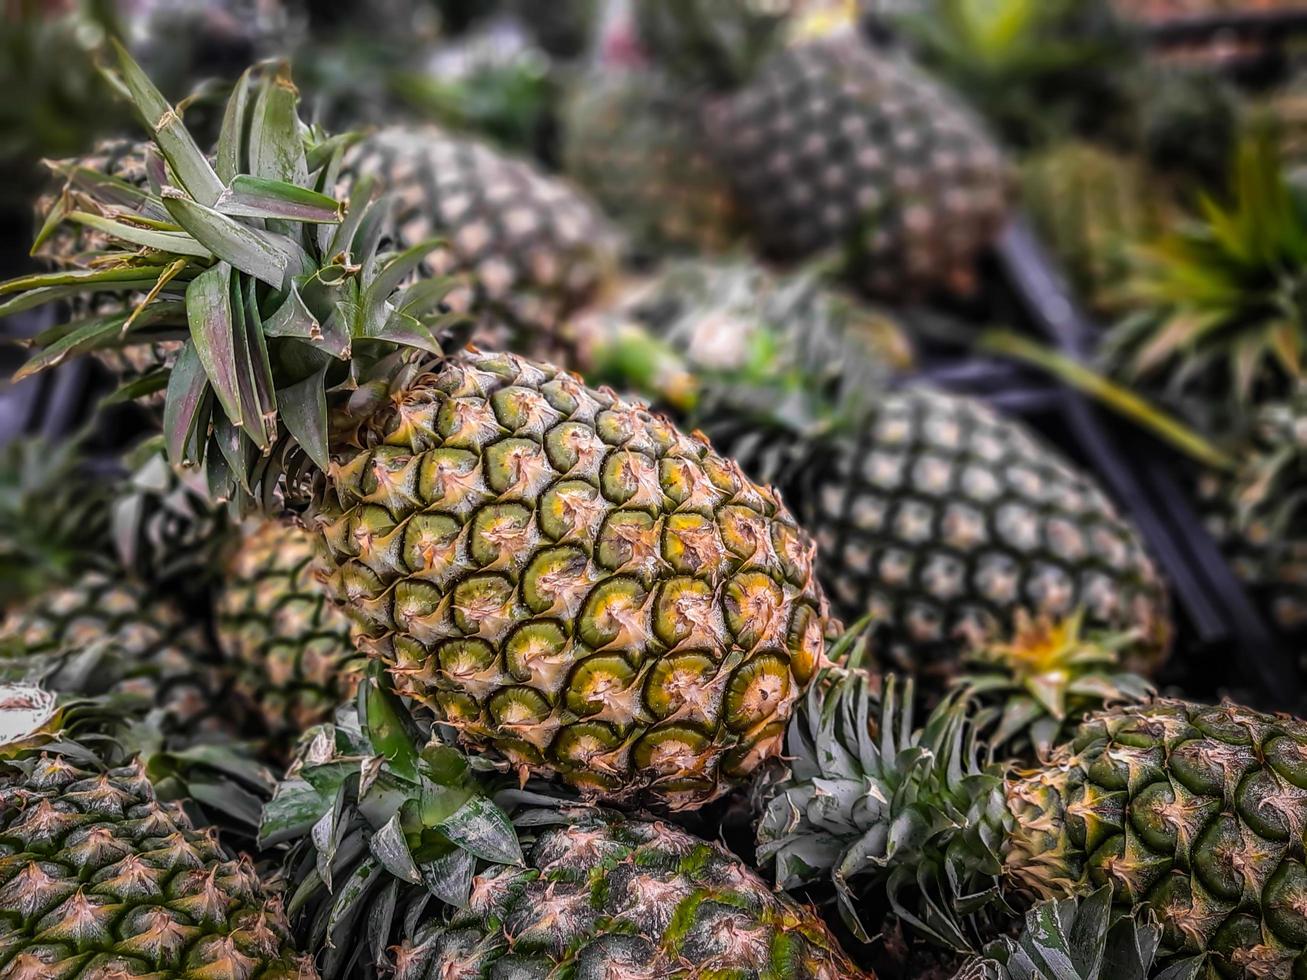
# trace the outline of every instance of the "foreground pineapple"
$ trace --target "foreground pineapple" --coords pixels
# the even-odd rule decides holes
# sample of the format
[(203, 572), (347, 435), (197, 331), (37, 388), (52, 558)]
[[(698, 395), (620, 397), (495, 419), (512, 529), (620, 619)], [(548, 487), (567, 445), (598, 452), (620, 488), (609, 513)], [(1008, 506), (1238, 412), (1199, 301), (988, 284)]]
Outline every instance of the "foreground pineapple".
[(236, 674), (238, 692), (252, 705), (268, 733), (281, 738), (294, 735), (326, 719), (335, 707), (352, 696), (358, 681), (359, 661), (349, 634), (349, 620), (328, 598), (313, 535), (299, 528), (276, 520), (263, 520), (243, 529), (230, 556), (215, 599), (217, 638)]
[(430, 252), (423, 265), (429, 273), (470, 272), (478, 299), (522, 333), (514, 348), (554, 352), (565, 315), (594, 299), (616, 268), (618, 240), (597, 209), (566, 183), (539, 173), (526, 163), (502, 156), (485, 144), (435, 129), (390, 127), (368, 136), (351, 149), (343, 163), (341, 189), (346, 193), (357, 179), (371, 177), (398, 199), (394, 233), (405, 248), (437, 236), (446, 239), (449, 248)]
[[(100, 765), (90, 750), (67, 739), (62, 714), (41, 689), (0, 685), (0, 913), (0, 970), (7, 978), (34, 978), (76, 976), (211, 976), (308, 980), (316, 975), (311, 963), (294, 953), (282, 904), (270, 895), (247, 860), (236, 860), (223, 850), (212, 830), (197, 829), (178, 805), (159, 802), (139, 759)], [(86, 743), (104, 752), (104, 740)]]
[[(1307, 724), (1233, 705), (1207, 706), (1161, 699), (1095, 713), (1046, 759), (1028, 770), (978, 764), (965, 701), (945, 703), (917, 734), (899, 707), (892, 683), (887, 685), (878, 721), (869, 721), (867, 681), (850, 674), (796, 717), (787, 746), (791, 775), (774, 792), (759, 826), (760, 856), (776, 863), (778, 881), (788, 888), (831, 871), (846, 916), (855, 921), (857, 878), (873, 876), (928, 935), (962, 950), (974, 945), (974, 932), (1001, 911), (974, 897), (1004, 895), (1010, 902), (1084, 894), (1107, 884), (1117, 905), (1154, 911), (1162, 927), (1161, 956), (1172, 967), (1198, 956), (1207, 977), (1291, 976), (1304, 967), (1303, 850), (1307, 814)], [(920, 831), (912, 835), (889, 831), (908, 822)]]
[[(790, 707), (821, 661), (826, 604), (812, 574), (812, 546), (771, 492), (750, 482), (703, 441), (606, 392), (588, 389), (571, 375), (512, 356), (440, 350), (447, 282), (422, 279), (400, 287), (439, 243), (422, 242), (396, 255), (377, 255), (381, 215), (367, 207), (369, 186), (361, 180), (345, 208), (322, 193), (340, 159), (340, 143), (315, 143), (309, 156), (294, 125), (294, 89), (282, 73), (248, 74), (236, 88), (214, 170), (125, 52), (120, 69), (147, 124), (168, 123), (158, 142), (180, 189), (154, 202), (172, 214), (170, 253), (145, 257), (125, 245), (118, 268), (86, 274), (82, 284), (110, 288), (124, 278), (155, 276), (157, 288), (143, 315), (168, 323), (190, 322), (205, 342), (187, 341), (170, 376), (164, 435), (174, 462), (204, 462), (212, 494), (270, 500), (283, 473), (289, 494), (304, 497), (327, 542), (333, 580), (368, 649), (384, 661), (403, 690), (456, 727), (468, 745), (496, 750), (519, 767), (557, 773), (595, 794), (684, 806), (714, 798), (775, 750)], [(37, 276), (0, 286), (20, 306), (42, 302)], [(131, 342), (112, 317), (94, 333), (92, 345)], [(29, 374), (69, 354), (47, 347), (22, 370)], [(274, 104), (249, 120), (260, 136), (245, 143), (241, 112)], [(240, 337), (241, 367), (231, 346), (206, 342), (215, 337)], [(264, 218), (280, 221), (285, 234), (266, 231)]]
[(975, 257), (999, 232), (1008, 210), (1009, 180), (1001, 153), (977, 121), (911, 64), (843, 36), (805, 43), (772, 57), (749, 84), (710, 108), (706, 128), (715, 151), (732, 176), (742, 205), (763, 249), (781, 258), (801, 258), (828, 250), (843, 250), (849, 275), (865, 289), (894, 299), (942, 289), (967, 290), (973, 286)]
[[(646, 978), (732, 977), (742, 980), (852, 980), (864, 976), (848, 961), (814, 911), (778, 896), (736, 857), (677, 828), (578, 806), (542, 785), (519, 789), (515, 778), (486, 772), (420, 724), (391, 693), (376, 685), (376, 670), (363, 684), (357, 708), (341, 709), (335, 723), (310, 733), (264, 815), (263, 841), (290, 843), (287, 875), (298, 885), (298, 928), (319, 950), (324, 977), (346, 976), (370, 961), (402, 978), (556, 976)], [(345, 830), (340, 841), (313, 828), (327, 822)], [(354, 779), (360, 767), (374, 778)], [(371, 854), (385, 855), (379, 868)]]

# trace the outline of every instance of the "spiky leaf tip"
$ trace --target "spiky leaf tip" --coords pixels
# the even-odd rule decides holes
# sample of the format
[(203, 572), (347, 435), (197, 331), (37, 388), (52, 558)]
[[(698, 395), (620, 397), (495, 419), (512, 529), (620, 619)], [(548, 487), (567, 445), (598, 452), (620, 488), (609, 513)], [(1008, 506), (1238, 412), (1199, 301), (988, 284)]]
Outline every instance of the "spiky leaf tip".
[(283, 472), (290, 449), (320, 468), (328, 466), (325, 391), (355, 385), (365, 366), (399, 348), (439, 355), (439, 332), (449, 323), (439, 282), (412, 283), (422, 259), (440, 243), (424, 242), (396, 255), (386, 250), (390, 207), (363, 181), (343, 203), (331, 194), (349, 136), (330, 137), (300, 122), (297, 96), (287, 64), (258, 65), (241, 76), (228, 102), (213, 156), (202, 152), (177, 109), (169, 104), (120, 45), (113, 80), (135, 107), (155, 147), (149, 187), (125, 197), (114, 182), (88, 180), (74, 167), (41, 235), (49, 236), (54, 220), (92, 227), (110, 243), (83, 266), (0, 282), (0, 315), (80, 295), (107, 293), (120, 299), (121, 310), (48, 331), (19, 375), (32, 374), (89, 351), (125, 347), (149, 333), (171, 332), (185, 342), (168, 375), (164, 419), (169, 459), (176, 465), (202, 466), (214, 497), (256, 496)]

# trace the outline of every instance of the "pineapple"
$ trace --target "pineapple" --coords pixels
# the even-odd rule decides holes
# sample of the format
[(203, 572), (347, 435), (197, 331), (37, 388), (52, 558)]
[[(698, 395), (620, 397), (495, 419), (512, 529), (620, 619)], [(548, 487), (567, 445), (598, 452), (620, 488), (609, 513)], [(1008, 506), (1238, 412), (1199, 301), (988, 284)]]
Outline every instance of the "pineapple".
[[(736, 458), (752, 477), (777, 485), (819, 545), (819, 572), (838, 616), (852, 622), (871, 612), (880, 634), (879, 657), (902, 669), (954, 677), (962, 648), (1008, 638), (1020, 612), (1061, 619), (1082, 611), (1087, 631), (1133, 634), (1131, 668), (1153, 669), (1167, 647), (1170, 632), (1166, 591), (1135, 532), (1120, 518), (1097, 484), (1020, 426), (975, 400), (912, 384), (890, 390), (885, 370), (869, 353), (855, 308), (836, 306), (816, 292), (808, 302), (780, 302), (795, 286), (780, 287), (770, 300), (762, 287), (728, 288), (733, 280), (700, 273), (683, 276), (713, 285), (681, 295), (656, 289), (619, 312), (619, 323), (643, 327), (666, 347), (657, 376), (608, 377), (615, 384), (630, 382), (675, 385), (665, 400)], [(677, 354), (686, 371), (664, 363)], [(610, 367), (626, 363), (610, 356)]]
[(582, 814), (569, 820), (564, 812), (561, 825), (544, 829), (532, 844), (523, 867), (499, 866), (475, 879), (470, 905), (444, 922), (427, 922), (393, 952), (397, 980), (447, 975), (459, 970), (488, 975), (544, 974), (569, 968), (579, 975), (642, 978), (727, 976), (750, 980), (768, 977), (819, 980), (854, 980), (866, 976), (846, 959), (816, 914), (775, 896), (769, 886), (720, 845), (707, 843), (673, 826), (604, 814)]
[(705, 150), (697, 102), (655, 71), (606, 71), (598, 73), (578, 84), (565, 109), (563, 158), (566, 171), (642, 244), (653, 250), (690, 249), (703, 252), (721, 252), (738, 240), (741, 231), (738, 210), (727, 175)]
[(483, 143), (436, 129), (389, 127), (367, 136), (345, 155), (340, 190), (346, 193), (359, 178), (372, 177), (398, 199), (395, 228), (401, 246), (410, 247), (435, 236), (447, 239), (448, 247), (431, 252), (423, 263), (426, 271), (437, 276), (460, 270), (472, 275), (477, 300), (523, 335), (516, 347), (554, 354), (561, 348), (566, 315), (595, 299), (616, 270), (620, 240), (594, 206), (566, 183), (538, 172), (526, 162), (504, 157)]
[(1132, 267), (1130, 250), (1140, 242), (1155, 238), (1168, 218), (1164, 195), (1159, 196), (1150, 176), (1136, 161), (1086, 143), (1067, 143), (1054, 146), (1028, 159), (1023, 166), (1022, 178), (1023, 200), (1038, 232), (1051, 249), (1076, 290), (1100, 312), (1120, 312), (1125, 305), (1120, 286)]
[(180, 806), (159, 801), (140, 759), (126, 759), (103, 765), (88, 748), (68, 740), (63, 727), (67, 717), (40, 688), (0, 685), (0, 942), (0, 973), (13, 978), (84, 976), (237, 976), (260, 980), (309, 980), (317, 975), (311, 963), (294, 952), (283, 907), (258, 878), (248, 860), (231, 858), (210, 829), (196, 828)]
[(328, 598), (313, 535), (301, 528), (276, 520), (261, 520), (241, 529), (214, 598), (217, 639), (237, 677), (237, 692), (249, 702), (269, 733), (283, 740), (325, 720), (338, 704), (352, 697), (358, 681), (359, 664), (350, 635), (348, 618)]
[[(214, 169), (125, 52), (119, 69), (149, 127), (167, 123), (157, 140), (178, 185), (157, 202), (174, 216), (168, 253), (144, 255), (124, 245), (119, 268), (89, 272), (79, 282), (93, 288), (154, 275), (156, 289), (141, 315), (194, 330), (171, 372), (163, 433), (174, 462), (203, 463), (213, 495), (273, 502), (280, 479), (325, 536), (331, 581), (357, 626), (364, 649), (387, 665), (401, 690), (458, 730), (465, 743), (525, 770), (557, 773), (592, 795), (684, 808), (717, 797), (775, 751), (789, 708), (822, 661), (827, 605), (812, 573), (812, 545), (771, 491), (752, 483), (705, 442), (606, 391), (589, 389), (573, 376), (519, 357), (440, 348), (446, 281), (409, 278), (438, 243), (423, 242), (395, 255), (377, 255), (383, 224), (361, 181), (345, 206), (325, 195), (343, 148), (296, 128), (293, 86), (282, 72), (250, 73), (236, 86)], [(40, 302), (46, 276), (0, 284), (18, 306)], [(84, 346), (131, 342), (112, 318)], [(22, 370), (25, 375), (69, 355), (63, 346), (41, 350)], [(245, 112), (256, 134), (244, 141)]]
[(1297, 634), (1307, 627), (1307, 527), (1298, 492), (1307, 462), (1307, 388), (1300, 384), (1288, 399), (1266, 403), (1258, 409), (1237, 470), (1232, 473), (1207, 471), (1199, 482), (1199, 495), (1209, 528), (1228, 557), (1236, 574), (1266, 605), (1276, 625), (1286, 633)]
[[(309, 937), (326, 978), (352, 975), (370, 960), (375, 970), (405, 978), (458, 976), (729, 977), (785, 980), (862, 978), (813, 911), (777, 895), (736, 857), (671, 825), (581, 807), (534, 784), (520, 791), (514, 778), (482, 771), (433, 731), (423, 731), (401, 702), (370, 678), (364, 680), (357, 710), (344, 709), (331, 724), (307, 735), (295, 761), (264, 814), (263, 842), (290, 844), (287, 874), (297, 885), (298, 932)], [(365, 781), (353, 777), (360, 769), (373, 775)]]
[(705, 127), (715, 153), (732, 176), (741, 205), (763, 250), (779, 258), (794, 259), (842, 249), (847, 275), (864, 289), (893, 299), (942, 290), (967, 291), (975, 287), (974, 261), (1005, 224), (1011, 180), (1000, 150), (968, 111), (906, 60), (863, 45), (851, 37), (835, 36), (800, 44), (771, 57), (749, 83), (709, 107)]
[(1165, 698), (1097, 712), (1083, 721), (1074, 735), (1033, 767), (1012, 768), (1001, 762), (980, 766), (966, 701), (946, 702), (917, 733), (899, 705), (893, 681), (887, 682), (879, 718), (873, 721), (866, 679), (849, 673), (795, 718), (787, 745), (791, 775), (774, 786), (759, 826), (760, 858), (776, 865), (778, 883), (790, 888), (830, 872), (849, 921), (857, 924), (856, 880), (863, 875), (885, 886), (901, 915), (933, 938), (961, 950), (972, 949), (977, 931), (1002, 927), (1000, 897), (1011, 903), (1083, 895), (1107, 885), (1117, 907), (1154, 913), (1162, 926), (1159, 965), (1177, 967), (1199, 956), (1203, 977), (1291, 976), (1303, 956), (1301, 855), (1307, 810), (1302, 787), (1307, 784), (1307, 728), (1302, 721), (1229, 704), (1209, 707)]
[(79, 695), (110, 693), (125, 697), (147, 709), (162, 713), (168, 729), (187, 735), (229, 733), (231, 718), (220, 702), (224, 678), (204, 634), (173, 601), (151, 596), (145, 588), (110, 570), (91, 570), (65, 586), (41, 594), (11, 611), (0, 626), (0, 664), (6, 674), (36, 670), (53, 689)]

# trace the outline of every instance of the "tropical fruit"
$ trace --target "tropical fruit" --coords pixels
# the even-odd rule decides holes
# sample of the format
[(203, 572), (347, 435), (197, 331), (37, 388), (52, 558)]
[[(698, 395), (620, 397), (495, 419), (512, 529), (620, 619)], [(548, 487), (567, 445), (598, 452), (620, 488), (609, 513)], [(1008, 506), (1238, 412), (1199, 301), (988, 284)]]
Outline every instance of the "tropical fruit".
[[(285, 872), (297, 890), (296, 926), (322, 954), (318, 962), (325, 978), (352, 976), (363, 964), (407, 978), (448, 976), (729, 977), (786, 980), (861, 978), (814, 911), (779, 896), (730, 852), (673, 826), (577, 805), (543, 784), (519, 788), (515, 774), (496, 774), (420, 725), (372, 668), (355, 705), (338, 712), (335, 722), (309, 733), (264, 815), (262, 841), (290, 844)], [(338, 839), (313, 828), (328, 823), (342, 829)], [(354, 778), (361, 764), (374, 778)], [(387, 854), (380, 865), (370, 855)]]
[(518, 330), (513, 349), (556, 352), (565, 315), (594, 299), (615, 270), (620, 242), (600, 212), (568, 183), (537, 171), (528, 163), (506, 157), (474, 139), (449, 134), (432, 127), (388, 127), (361, 140), (345, 157), (339, 190), (347, 192), (359, 178), (370, 177), (397, 199), (393, 233), (405, 249), (433, 238), (443, 238), (448, 247), (430, 252), (422, 267), (433, 276), (465, 271), (472, 279), (477, 300)]
[(348, 618), (329, 599), (315, 537), (300, 527), (274, 519), (248, 522), (235, 539), (215, 599), (215, 625), (218, 641), (236, 675), (236, 689), (251, 705), (268, 733), (284, 739), (325, 720), (332, 710), (355, 693), (360, 665), (350, 634)]
[(563, 157), (566, 170), (638, 242), (655, 251), (685, 249), (718, 253), (737, 241), (742, 231), (739, 212), (728, 177), (704, 147), (706, 138), (701, 126), (698, 100), (653, 70), (608, 71), (601, 71), (577, 85), (565, 108)]
[(1239, 578), (1264, 602), (1278, 627), (1292, 635), (1307, 627), (1307, 530), (1304, 526), (1304, 514), (1295, 488), (1301, 485), (1303, 467), (1307, 464), (1307, 393), (1300, 385), (1288, 399), (1266, 403), (1257, 410), (1235, 473), (1207, 471), (1198, 484), (1205, 522), (1222, 548)]
[[(60, 713), (44, 690), (0, 685), (0, 840), (4, 857), (0, 864), (0, 971), (13, 978), (84, 976), (237, 976), (260, 980), (308, 980), (316, 975), (311, 963), (295, 954), (281, 902), (266, 889), (249, 862), (226, 853), (212, 830), (196, 828), (180, 805), (159, 802), (139, 758), (101, 765), (92, 751), (66, 738)], [(103, 752), (104, 741), (87, 742)]]
[[(715, 797), (772, 753), (793, 701), (821, 662), (827, 611), (812, 571), (812, 546), (773, 493), (752, 483), (701, 439), (554, 368), (517, 357), (440, 349), (447, 282), (410, 278), (434, 243), (379, 258), (380, 212), (369, 210), (367, 182), (356, 185), (343, 222), (340, 204), (322, 193), (341, 153), (340, 143), (314, 144), (309, 154), (294, 119), (294, 89), (280, 69), (246, 75), (236, 89), (215, 171), (182, 130), (173, 128), (158, 143), (180, 186), (157, 203), (177, 218), (175, 252), (145, 258), (125, 247), (114, 276), (153, 277), (157, 287), (144, 311), (173, 324), (213, 304), (213, 325), (241, 329), (243, 368), (227, 363), (224, 350), (188, 341), (172, 370), (164, 433), (173, 462), (204, 463), (212, 495), (270, 502), (284, 474), (287, 494), (304, 500), (326, 539), (334, 583), (368, 650), (386, 662), (401, 689), (455, 727), (470, 746), (496, 750), (516, 765), (562, 775), (592, 794), (687, 806)], [(167, 104), (124, 53), (119, 69), (149, 125), (174, 118)], [(220, 196), (240, 201), (239, 234), (212, 236), (206, 230)], [(278, 107), (257, 113), (260, 140), (243, 140), (240, 114), (272, 100)], [(113, 323), (96, 337), (110, 347), (125, 340)], [(22, 372), (38, 371), (60, 353), (44, 350)], [(46, 282), (37, 277), (0, 286), (0, 295)], [(259, 222), (273, 215), (287, 230), (273, 234)], [(208, 245), (197, 250), (185, 227), (198, 228)], [(255, 151), (272, 144), (287, 150), (272, 160)], [(163, 281), (160, 260), (180, 271)]]
[[(850, 673), (796, 717), (787, 746), (791, 776), (772, 796), (760, 824), (760, 857), (776, 863), (778, 882), (787, 888), (831, 872), (846, 915), (856, 922), (856, 879), (865, 875), (886, 886), (903, 908), (923, 910), (914, 924), (941, 942), (966, 949), (968, 930), (994, 911), (975, 896), (1006, 896), (1009, 903), (1081, 895), (1110, 886), (1115, 906), (1154, 912), (1162, 929), (1158, 966), (1199, 965), (1205, 977), (1291, 976), (1303, 961), (1300, 851), (1303, 845), (1306, 728), (1302, 721), (1227, 704), (1212, 706), (1160, 699), (1094, 713), (1046, 759), (1031, 767), (979, 766), (965, 702), (945, 703), (915, 735), (891, 684), (887, 684), (878, 721), (869, 723), (867, 679)], [(909, 820), (922, 831), (912, 836), (889, 831)]]
[(671, 825), (584, 812), (540, 832), (528, 852), (524, 868), (500, 866), (480, 877), (468, 908), (444, 922), (428, 922), (395, 951), (396, 977), (412, 980), (466, 968), (487, 974), (555, 971), (569, 967), (581, 976), (617, 975), (632, 978), (727, 976), (745, 978), (782, 977), (809, 980), (851, 980), (866, 976), (847, 960), (816, 913), (775, 895), (769, 886), (720, 845), (706, 843)]
[(1135, 160), (1087, 143), (1067, 143), (1054, 146), (1026, 160), (1022, 168), (1022, 199), (1043, 242), (1052, 250), (1076, 291), (1100, 312), (1120, 312), (1124, 304), (1122, 285), (1132, 268), (1132, 250), (1143, 242), (1153, 240), (1161, 229), (1166, 212), (1165, 194), (1158, 195), (1156, 181)]
[(107, 569), (85, 572), (71, 584), (45, 592), (11, 611), (0, 626), (0, 664), (6, 672), (36, 670), (52, 690), (82, 695), (112, 693), (131, 699), (138, 707), (162, 713), (166, 728), (182, 733), (229, 732), (234, 719), (229, 707), (222, 704), (223, 676), (202, 629), (172, 601), (153, 596), (143, 587)]
[(948, 289), (965, 291), (975, 285), (974, 261), (1000, 230), (1007, 215), (1010, 179), (1001, 152), (976, 119), (916, 67), (894, 55), (865, 46), (851, 37), (836, 36), (794, 46), (768, 59), (752, 81), (709, 108), (706, 125), (714, 150), (734, 181), (740, 203), (762, 248), (777, 258), (796, 259), (827, 251), (842, 252), (850, 277), (870, 292), (897, 298)]

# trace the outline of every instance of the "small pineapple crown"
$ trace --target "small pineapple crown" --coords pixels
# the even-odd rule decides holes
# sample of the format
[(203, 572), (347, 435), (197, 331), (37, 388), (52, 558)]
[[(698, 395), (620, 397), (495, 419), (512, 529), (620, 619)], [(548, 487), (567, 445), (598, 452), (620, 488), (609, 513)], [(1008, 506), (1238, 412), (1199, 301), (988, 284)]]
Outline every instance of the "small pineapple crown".
[(983, 643), (966, 655), (967, 671), (956, 682), (968, 698), (984, 706), (974, 722), (983, 731), (992, 756), (1008, 750), (1020, 755), (1044, 756), (1067, 730), (1089, 711), (1116, 703), (1146, 700), (1156, 692), (1146, 679), (1125, 669), (1139, 638), (1137, 630), (1083, 635), (1084, 613), (1081, 609), (1067, 616), (1031, 615), (1025, 610), (1017, 610), (1010, 640)]
[(1299, 488), (1307, 467), (1307, 382), (1299, 382), (1287, 399), (1265, 403), (1258, 409), (1251, 434), (1252, 452), (1234, 475), (1233, 497), (1236, 524), (1254, 540), (1294, 540), (1301, 534), (1305, 519), (1303, 498)]
[[(70, 297), (110, 293), (125, 299), (110, 312), (60, 324), (34, 339), (37, 352), (15, 375), (23, 378), (85, 353), (129, 346), (144, 331), (185, 340), (173, 366), (165, 370), (164, 433), (170, 462), (203, 466), (211, 495), (224, 500), (274, 486), (291, 459), (305, 458), (321, 470), (328, 466), (326, 391), (357, 386), (364, 349), (373, 364), (400, 347), (439, 356), (438, 333), (454, 319), (442, 307), (449, 280), (412, 281), (415, 270), (439, 242), (424, 242), (395, 255), (383, 251), (390, 211), (384, 200), (373, 203), (370, 181), (356, 183), (348, 203), (330, 197), (349, 136), (329, 138), (299, 121), (295, 88), (285, 65), (259, 66), (240, 77), (227, 105), (214, 156), (203, 154), (181, 118), (121, 46), (116, 46), (118, 66), (109, 78), (133, 104), (154, 142), (146, 157), (148, 187), (74, 167), (38, 238), (38, 246), (62, 223), (93, 229), (105, 240), (93, 259), (73, 268), (0, 282), (0, 316)], [(281, 445), (298, 453), (273, 454)]]

